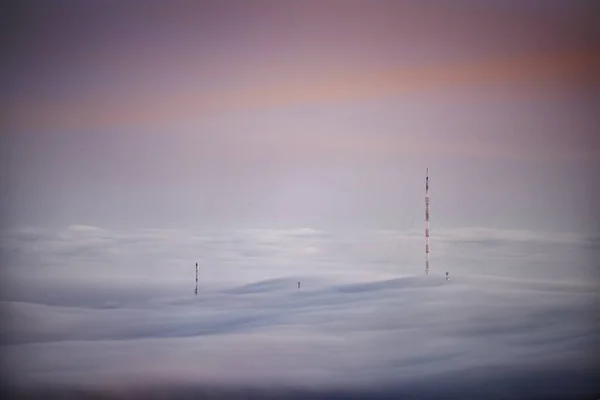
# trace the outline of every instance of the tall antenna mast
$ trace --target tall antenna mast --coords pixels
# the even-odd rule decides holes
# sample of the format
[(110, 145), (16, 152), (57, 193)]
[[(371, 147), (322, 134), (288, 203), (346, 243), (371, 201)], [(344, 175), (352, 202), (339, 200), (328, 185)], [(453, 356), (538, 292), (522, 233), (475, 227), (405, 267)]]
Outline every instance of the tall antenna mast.
[(426, 173), (425, 198), (425, 272), (428, 276), (429, 268), (429, 261), (430, 239), (429, 223), (430, 209), (429, 184), (428, 167)]

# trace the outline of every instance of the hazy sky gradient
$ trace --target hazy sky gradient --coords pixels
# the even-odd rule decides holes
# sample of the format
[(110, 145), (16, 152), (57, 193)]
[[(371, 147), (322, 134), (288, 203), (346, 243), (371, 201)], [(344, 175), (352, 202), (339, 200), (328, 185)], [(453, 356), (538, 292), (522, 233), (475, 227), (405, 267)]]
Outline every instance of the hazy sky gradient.
[(370, 2), (141, 2), (89, 4), (61, 1), (52, 4), (26, 3), (15, 9), (7, 70), (2, 83), (8, 106), (4, 209), (10, 225), (51, 225), (88, 224), (112, 227), (332, 227), (405, 228), (411, 218), (421, 218), (424, 168), (431, 167), (433, 227), (443, 219), (447, 225), (532, 228), (546, 230), (597, 231), (598, 216), (592, 213), (598, 190), (596, 180), (600, 150), (597, 128), (599, 52), (595, 46), (598, 32), (594, 2)]

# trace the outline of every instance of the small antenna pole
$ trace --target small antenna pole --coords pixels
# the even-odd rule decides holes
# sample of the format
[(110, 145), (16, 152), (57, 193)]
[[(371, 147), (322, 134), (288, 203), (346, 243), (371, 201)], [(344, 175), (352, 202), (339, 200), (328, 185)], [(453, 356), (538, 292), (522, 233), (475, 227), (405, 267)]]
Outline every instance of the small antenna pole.
[(198, 263), (196, 263), (196, 280), (195, 278), (196, 284), (195, 291), (195, 295), (197, 295), (198, 291)]
[(428, 167), (426, 173), (425, 198), (425, 274), (428, 275), (429, 269), (429, 262), (430, 240), (430, 230), (429, 226), (430, 210), (429, 184)]

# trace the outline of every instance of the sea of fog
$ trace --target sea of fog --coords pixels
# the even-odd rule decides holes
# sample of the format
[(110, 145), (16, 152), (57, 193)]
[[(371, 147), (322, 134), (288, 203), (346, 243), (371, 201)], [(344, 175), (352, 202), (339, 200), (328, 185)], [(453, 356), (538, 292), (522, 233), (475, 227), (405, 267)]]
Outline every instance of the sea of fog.
[[(88, 226), (73, 226), (56, 230), (24, 228), (1, 232), (3, 275), (0, 297), (3, 316), (1, 336), (4, 387), (8, 394), (34, 398), (105, 398), (485, 398), (596, 399), (600, 394), (600, 277), (598, 269), (600, 246), (598, 239), (579, 235), (470, 228), (438, 230), (432, 238), (431, 273), (425, 277), (422, 231), (375, 230), (326, 232), (312, 229), (269, 230), (189, 231), (152, 229), (119, 232)], [(199, 265), (198, 294), (194, 294), (196, 261)]]

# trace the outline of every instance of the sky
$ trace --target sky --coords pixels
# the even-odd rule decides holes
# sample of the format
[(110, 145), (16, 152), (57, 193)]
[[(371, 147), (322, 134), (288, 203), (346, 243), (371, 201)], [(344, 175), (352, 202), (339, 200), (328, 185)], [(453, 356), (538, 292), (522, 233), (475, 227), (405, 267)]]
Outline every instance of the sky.
[[(131, 383), (162, 383), (171, 390), (220, 390), (225, 386), (274, 390), (326, 390), (387, 395), (480, 396), (482, 388), (494, 387), (493, 395), (598, 395), (598, 362), (591, 356), (598, 347), (598, 286), (600, 282), (600, 183), (600, 96), (599, 5), (592, 1), (262, 1), (24, 1), (11, 4), (2, 17), (7, 28), (0, 71), (1, 135), (0, 142), (0, 245), (3, 279), (0, 309), (8, 322), (0, 331), (6, 382), (29, 388), (61, 385), (116, 390)], [(430, 174), (432, 275), (423, 277), (425, 169)], [(195, 261), (202, 267), (199, 295), (193, 295)], [(431, 378), (441, 381), (437, 390), (424, 383)], [(553, 382), (573, 382), (559, 390)]]
[(598, 231), (597, 182), (600, 142), (596, 134), (598, 95), (597, 5), (593, 2), (474, 1), (440, 2), (365, 1), (249, 2), (103, 2), (99, 5), (60, 0), (51, 4), (22, 2), (13, 7), (2, 97), (8, 111), (5, 121), (2, 211), (7, 225), (55, 226), (87, 224), (111, 228), (196, 228), (200, 227), (327, 228), (345, 227), (406, 228), (405, 218), (422, 213), (425, 168), (431, 171), (432, 217), (453, 226), (480, 226), (594, 233)]

